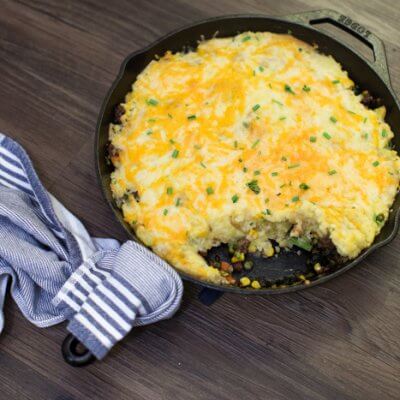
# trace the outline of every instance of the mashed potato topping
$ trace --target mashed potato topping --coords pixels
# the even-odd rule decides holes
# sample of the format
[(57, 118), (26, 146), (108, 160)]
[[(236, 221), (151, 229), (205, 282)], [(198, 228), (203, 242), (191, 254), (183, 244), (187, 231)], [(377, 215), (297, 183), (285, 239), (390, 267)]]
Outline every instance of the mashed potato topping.
[(289, 35), (247, 32), (231, 38), (202, 41), (195, 52), (173, 54), (169, 52), (150, 63), (138, 77), (123, 105), (125, 111), (120, 124), (111, 124), (110, 139), (113, 147), (112, 160), (115, 167), (111, 185), (114, 196), (121, 205), (124, 217), (142, 241), (179, 270), (206, 281), (223, 284), (230, 281), (219, 270), (209, 265), (199, 253), (223, 243), (233, 243), (245, 237), (249, 240), (253, 249), (262, 250), (266, 256), (273, 254), (271, 239), (287, 248), (299, 242), (311, 246), (320, 238), (330, 238), (340, 255), (352, 259), (371, 244), (385, 222), (397, 191), (399, 180), (399, 157), (388, 145), (394, 134), (384, 120), (385, 108), (369, 110), (361, 102), (361, 97), (353, 92), (353, 82), (332, 57), (320, 54), (315, 48)]

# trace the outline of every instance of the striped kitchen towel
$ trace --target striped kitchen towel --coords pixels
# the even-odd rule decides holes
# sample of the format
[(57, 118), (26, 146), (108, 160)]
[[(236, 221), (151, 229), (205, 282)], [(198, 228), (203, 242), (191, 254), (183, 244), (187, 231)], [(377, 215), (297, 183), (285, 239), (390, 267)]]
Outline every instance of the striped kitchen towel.
[[(26, 153), (21, 146), (7, 136), (0, 134), (0, 333), (3, 327), (4, 318), (2, 310), (7, 287), (10, 286), (11, 295), (27, 319), (39, 327), (47, 327), (68, 319), (67, 329), (75, 336), (99, 359), (103, 358), (112, 346), (129, 332), (133, 326), (149, 324), (172, 316), (179, 307), (183, 289), (181, 280), (176, 272), (164, 261), (141, 245), (131, 241), (121, 245), (113, 239), (91, 238), (81, 222), (44, 189)], [(6, 285), (10, 279), (12, 285)]]

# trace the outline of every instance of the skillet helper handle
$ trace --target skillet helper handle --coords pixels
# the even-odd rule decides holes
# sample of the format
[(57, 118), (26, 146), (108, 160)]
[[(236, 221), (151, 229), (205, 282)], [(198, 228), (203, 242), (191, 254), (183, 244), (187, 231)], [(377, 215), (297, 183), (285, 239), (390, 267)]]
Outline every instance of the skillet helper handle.
[(362, 24), (358, 23), (351, 18), (336, 11), (327, 9), (321, 9), (323, 10), (318, 10), (295, 14), (288, 15), (284, 17), (286, 20), (308, 26), (313, 26), (322, 23), (329, 23), (349, 33), (372, 49), (374, 57), (373, 67), (385, 83), (391, 86), (389, 73), (383, 41), (380, 39)]
[[(78, 339), (70, 333), (65, 337), (65, 338), (62, 344), (62, 354), (65, 362), (74, 367), (83, 367), (93, 363), (96, 359), (94, 355), (90, 351), (84, 347)], [(77, 350), (81, 346), (81, 351)]]
[(198, 296), (199, 301), (204, 305), (209, 306), (210, 306), (218, 300), (223, 294), (223, 292), (218, 290), (212, 289), (205, 287), (200, 292)]

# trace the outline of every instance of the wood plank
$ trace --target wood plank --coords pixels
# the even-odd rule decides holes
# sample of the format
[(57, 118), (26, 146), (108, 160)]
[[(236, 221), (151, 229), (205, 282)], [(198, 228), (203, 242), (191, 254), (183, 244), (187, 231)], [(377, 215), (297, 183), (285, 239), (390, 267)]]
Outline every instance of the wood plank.
[[(27, 322), (9, 298), (7, 303), (5, 332), (0, 338), (0, 374), (1, 398), (18, 399), (141, 399), (145, 400), (172, 399), (300, 399), (383, 400), (400, 398), (400, 275), (398, 264), (400, 256), (400, 239), (396, 238), (393, 242), (370, 256), (355, 269), (324, 285), (294, 294), (268, 297), (225, 295), (210, 308), (197, 301), (198, 287), (186, 283), (182, 308), (174, 318), (149, 327), (135, 329), (101, 362), (84, 369), (72, 369), (61, 358), (60, 345), (65, 335), (65, 324), (47, 329), (38, 329)], [(192, 2), (188, 0), (154, 1), (55, 0), (15, 1), (1, 0), (0, 5), (0, 129), (21, 142), (29, 152), (43, 181), (50, 191), (81, 219), (93, 235), (114, 237), (124, 241), (127, 235), (113, 217), (98, 188), (93, 163), (93, 136), (99, 108), (125, 57), (166, 33), (190, 22), (217, 15), (239, 13), (258, 13), (278, 16), (307, 10), (334, 7), (368, 27), (384, 40), (394, 89), (400, 92), (400, 35), (398, 30), (399, 10), (395, 2), (351, 0), (338, 4), (325, 0), (284, 0), (277, 2), (262, 2), (255, 0), (229, 0)], [(363, 46), (331, 28), (323, 27), (362, 51)]]

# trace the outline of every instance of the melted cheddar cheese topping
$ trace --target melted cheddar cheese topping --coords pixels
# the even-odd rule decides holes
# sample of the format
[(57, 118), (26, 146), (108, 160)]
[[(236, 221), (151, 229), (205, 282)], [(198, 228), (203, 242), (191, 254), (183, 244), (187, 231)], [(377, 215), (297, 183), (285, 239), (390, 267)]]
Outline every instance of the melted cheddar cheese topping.
[(298, 233), (305, 237), (329, 237), (341, 256), (353, 258), (371, 244), (384, 223), (397, 191), (399, 180), (399, 157), (388, 145), (394, 134), (384, 120), (385, 109), (369, 110), (360, 102), (361, 98), (352, 91), (353, 83), (333, 57), (320, 54), (315, 48), (289, 35), (247, 32), (231, 38), (214, 39), (201, 42), (195, 52), (173, 54), (169, 52), (149, 64), (137, 78), (123, 105), (125, 111), (120, 125), (110, 125), (110, 140), (117, 153), (112, 159), (115, 166), (111, 186), (114, 197), (120, 201), (125, 219), (143, 242), (179, 270), (201, 279), (217, 283), (227, 283), (218, 270), (208, 265), (199, 253), (222, 243), (230, 243), (245, 237), (268, 254), (271, 238), (288, 247), (288, 233), (294, 225)]

